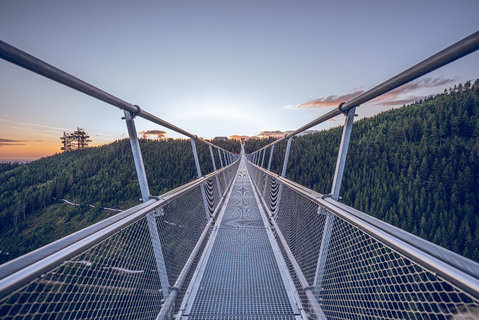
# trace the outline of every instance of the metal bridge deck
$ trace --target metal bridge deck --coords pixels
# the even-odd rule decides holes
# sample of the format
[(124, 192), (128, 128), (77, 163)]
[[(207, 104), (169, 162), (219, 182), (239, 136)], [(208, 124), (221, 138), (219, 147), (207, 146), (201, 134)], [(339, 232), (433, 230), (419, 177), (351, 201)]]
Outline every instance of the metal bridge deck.
[(237, 175), (228, 201), (224, 211), (220, 213), (217, 226), (212, 235), (189, 291), (189, 295), (182, 306), (182, 319), (194, 320), (198, 319), (297, 319), (299, 314), (291, 287), (291, 280), (288, 275), (278, 249), (274, 243), (271, 231), (267, 228), (265, 217), (259, 206), (243, 159), (242, 158)]

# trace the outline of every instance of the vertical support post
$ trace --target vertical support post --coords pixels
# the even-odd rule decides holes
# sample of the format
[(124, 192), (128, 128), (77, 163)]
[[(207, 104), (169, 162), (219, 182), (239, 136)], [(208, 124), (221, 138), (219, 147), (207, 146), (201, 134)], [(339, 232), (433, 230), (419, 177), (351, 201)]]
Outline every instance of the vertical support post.
[[(211, 145), (209, 145), (209, 149), (212, 162), (214, 171), (218, 170), (216, 168), (216, 166), (214, 156), (213, 150)], [(218, 175), (215, 175), (215, 179), (217, 184), (218, 192), (220, 195), (221, 196), (222, 194), (221, 187), (219, 182)]]
[[(224, 166), (222, 157), (221, 152), (221, 151), (218, 147), (217, 152), (218, 150), (218, 155), (220, 160), (221, 168), (223, 168), (226, 164)], [(224, 171), (222, 172), (221, 173), (222, 177), (223, 175), (223, 179), (224, 183), (226, 189), (227, 186), (227, 182), (226, 180)]]
[[(288, 140), (284, 159), (282, 172), (281, 176), (284, 177), (286, 176), (286, 171), (289, 158), (290, 151), (292, 138), (291, 136)], [(281, 201), (283, 186), (281, 183), (279, 186), (278, 196), (278, 200), (274, 213), (274, 218), (277, 219), (277, 214), (278, 214)]]
[(159, 236), (158, 231), (155, 215), (153, 213), (149, 213), (146, 215), (147, 223), (151, 241), (152, 241), (153, 250), (156, 262), (156, 264), (160, 280), (163, 297), (165, 299), (169, 296), (169, 284), (164, 257), (162, 252), (162, 248)]
[[(337, 159), (331, 194), (332, 199), (337, 200), (339, 199), (340, 188), (345, 166), (347, 154), (355, 112), (355, 108), (352, 108), (347, 112)], [(319, 207), (318, 210), (318, 214), (325, 213), (325, 223), (321, 241), (320, 250), (318, 257), (317, 266), (313, 285), (316, 298), (319, 298), (328, 252), (335, 219), (334, 215), (326, 209)]]
[(138, 179), (143, 202), (149, 201), (150, 194), (146, 175), (140, 147), (134, 120), (132, 113), (128, 111), (124, 111), (125, 116), (125, 120), (127, 127), (128, 132), (134, 161)]
[[(269, 171), (271, 167), (272, 159), (274, 148), (275, 145), (274, 144), (271, 146), (271, 150), (270, 152), (268, 165), (267, 170)], [(263, 198), (264, 198), (266, 194), (266, 190), (268, 182), (268, 177), (267, 179), (264, 186), (263, 193)]]
[(270, 154), (268, 166), (267, 170), (270, 171), (272, 162), (272, 158), (275, 145), (273, 144), (271, 148), (271, 152)]
[(346, 116), (345, 123), (343, 130), (340, 146), (338, 154), (337, 160), (333, 182), (332, 186), (331, 195), (332, 199), (337, 200), (339, 199), (339, 194), (345, 166), (348, 148), (350, 140), (355, 112), (355, 108), (351, 108), (348, 112)]
[(217, 149), (219, 158), (220, 160), (221, 168), (223, 168), (224, 167), (223, 162), (221, 155), (221, 153), (220, 149)]
[[(197, 172), (198, 179), (202, 177), (201, 169), (199, 163), (196, 146), (195, 142), (193, 138), (190, 138), (191, 143)], [(210, 219), (210, 214), (209, 209), (206, 198), (206, 194), (205, 192), (203, 183), (201, 184), (200, 185), (201, 195), (202, 195), (205, 212), (207, 221)]]
[(290, 151), (292, 138), (291, 136), (288, 140), (287, 144), (287, 148), (285, 154), (285, 155), (282, 172), (281, 176), (284, 177), (286, 176), (286, 171), (289, 158)]
[(194, 158), (196, 168), (197, 172), (197, 177), (200, 178), (202, 177), (201, 169), (199, 164), (199, 160), (198, 158), (196, 146), (195, 142), (193, 138), (190, 138), (190, 140), (192, 147)]
[(228, 166), (229, 163), (228, 163), (225, 152), (226, 151), (222, 150), (223, 156), (225, 160), (225, 166)]
[(209, 145), (209, 149), (211, 158), (214, 171), (218, 170), (216, 168), (216, 166), (213, 152), (212, 147), (213, 146)]
[(263, 149), (263, 153), (262, 158), (261, 166), (263, 169), (264, 164), (266, 149), (267, 148)]
[[(125, 119), (129, 136), (133, 156), (142, 196), (142, 201), (145, 202), (149, 201), (150, 194), (144, 166), (140, 147), (134, 120), (134, 115), (128, 111), (124, 111)], [(146, 215), (149, 232), (155, 258), (158, 273), (161, 285), (162, 294), (165, 300), (169, 294), (169, 283), (160, 239), (159, 238), (158, 230), (155, 217), (152, 212)]]

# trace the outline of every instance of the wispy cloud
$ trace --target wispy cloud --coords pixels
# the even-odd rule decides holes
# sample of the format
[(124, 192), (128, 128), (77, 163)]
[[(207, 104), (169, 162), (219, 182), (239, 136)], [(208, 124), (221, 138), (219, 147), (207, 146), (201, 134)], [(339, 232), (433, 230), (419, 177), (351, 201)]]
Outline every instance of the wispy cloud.
[(26, 145), (30, 142), (44, 142), (41, 140), (28, 140), (10, 139), (0, 138), (0, 146), (13, 146), (22, 145)]
[[(381, 106), (394, 106), (412, 103), (424, 97), (423, 95), (413, 94), (406, 97), (402, 95), (410, 94), (422, 89), (427, 89), (439, 87), (450, 84), (455, 81), (455, 79), (443, 78), (424, 78), (410, 82), (372, 100), (371, 103)], [(340, 103), (349, 101), (365, 92), (365, 90), (355, 90), (354, 92), (338, 95), (332, 95), (315, 99), (311, 101), (297, 105), (293, 108), (289, 105), (287, 109), (313, 109), (338, 106)], [(287, 107), (283, 107), (284, 110)]]
[(160, 130), (145, 130), (138, 133), (141, 134), (143, 138), (148, 139), (162, 139), (166, 138), (166, 136), (167, 132)]
[(256, 135), (257, 137), (262, 138), (270, 138), (268, 137), (279, 138), (285, 136), (288, 132), (289, 131), (285, 131), (276, 130), (272, 131), (263, 131)]
[(325, 97), (315, 99), (309, 102), (297, 105), (295, 109), (312, 109), (336, 106), (343, 102), (350, 100), (358, 96), (364, 92), (363, 90), (358, 90), (351, 93), (340, 95), (332, 95)]
[(66, 128), (65, 128), (50, 126), (39, 124), (27, 122), (13, 120), (2, 118), (0, 118), (0, 122), (9, 123), (24, 126), (41, 128), (50, 130), (59, 131), (70, 130)]

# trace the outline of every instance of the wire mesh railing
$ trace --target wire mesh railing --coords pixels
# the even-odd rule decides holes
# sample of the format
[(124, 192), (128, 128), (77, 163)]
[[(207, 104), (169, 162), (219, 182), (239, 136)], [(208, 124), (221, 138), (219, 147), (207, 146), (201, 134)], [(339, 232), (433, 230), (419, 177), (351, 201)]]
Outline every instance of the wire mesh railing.
[[(231, 165), (165, 194), (69, 236), (1, 266), (0, 271), (0, 319), (156, 319), (168, 295), (174, 290), (181, 293), (175, 295), (176, 301), (182, 298), (181, 288), (177, 283), (179, 277), (187, 278), (188, 273), (193, 271), (193, 262), (200, 251), (194, 250), (203, 234), (208, 232), (217, 210), (233, 179), (239, 162)], [(208, 215), (212, 217), (207, 221), (201, 191), (201, 187), (206, 191)], [(159, 258), (163, 258), (165, 269), (160, 269)]]
[(291, 274), (294, 280), (304, 308), (308, 310), (310, 318), (345, 319), (476, 319), (479, 315), (479, 264), (394, 227), (338, 202), (306, 188), (248, 162), (248, 169), (266, 210)]

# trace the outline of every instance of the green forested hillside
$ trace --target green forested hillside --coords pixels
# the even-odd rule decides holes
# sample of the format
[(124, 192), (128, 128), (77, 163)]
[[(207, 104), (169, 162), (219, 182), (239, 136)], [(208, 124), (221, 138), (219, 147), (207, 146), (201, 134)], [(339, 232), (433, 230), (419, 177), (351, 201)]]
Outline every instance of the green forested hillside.
[[(124, 209), (139, 204), (140, 193), (129, 141), (121, 140), (108, 145), (63, 153), (40, 159), (31, 163), (20, 165), (3, 164), (0, 169), (0, 263), (18, 256), (116, 213), (117, 212), (100, 209), (103, 207)], [(190, 140), (168, 140), (156, 141), (141, 140), (142, 152), (151, 194), (158, 195), (197, 178)], [(213, 171), (208, 145), (198, 142), (196, 144), (203, 174)], [(234, 152), (240, 152), (240, 143), (229, 141), (214, 141), (218, 145)], [(80, 204), (80, 206), (65, 204), (62, 199)], [(215, 151), (216, 162), (219, 167), (218, 155)]]
[[(479, 262), (479, 79), (473, 84), (467, 83), (409, 106), (383, 113), (371, 118), (358, 121), (354, 125), (341, 192), (342, 202), (467, 257)], [(336, 128), (312, 135), (295, 138), (292, 143), (290, 158), (287, 170), (287, 177), (326, 195), (330, 192), (335, 163), (341, 136), (342, 128)], [(280, 174), (285, 150), (285, 141), (274, 148), (272, 170)], [(251, 140), (245, 147), (248, 153), (271, 141)]]

